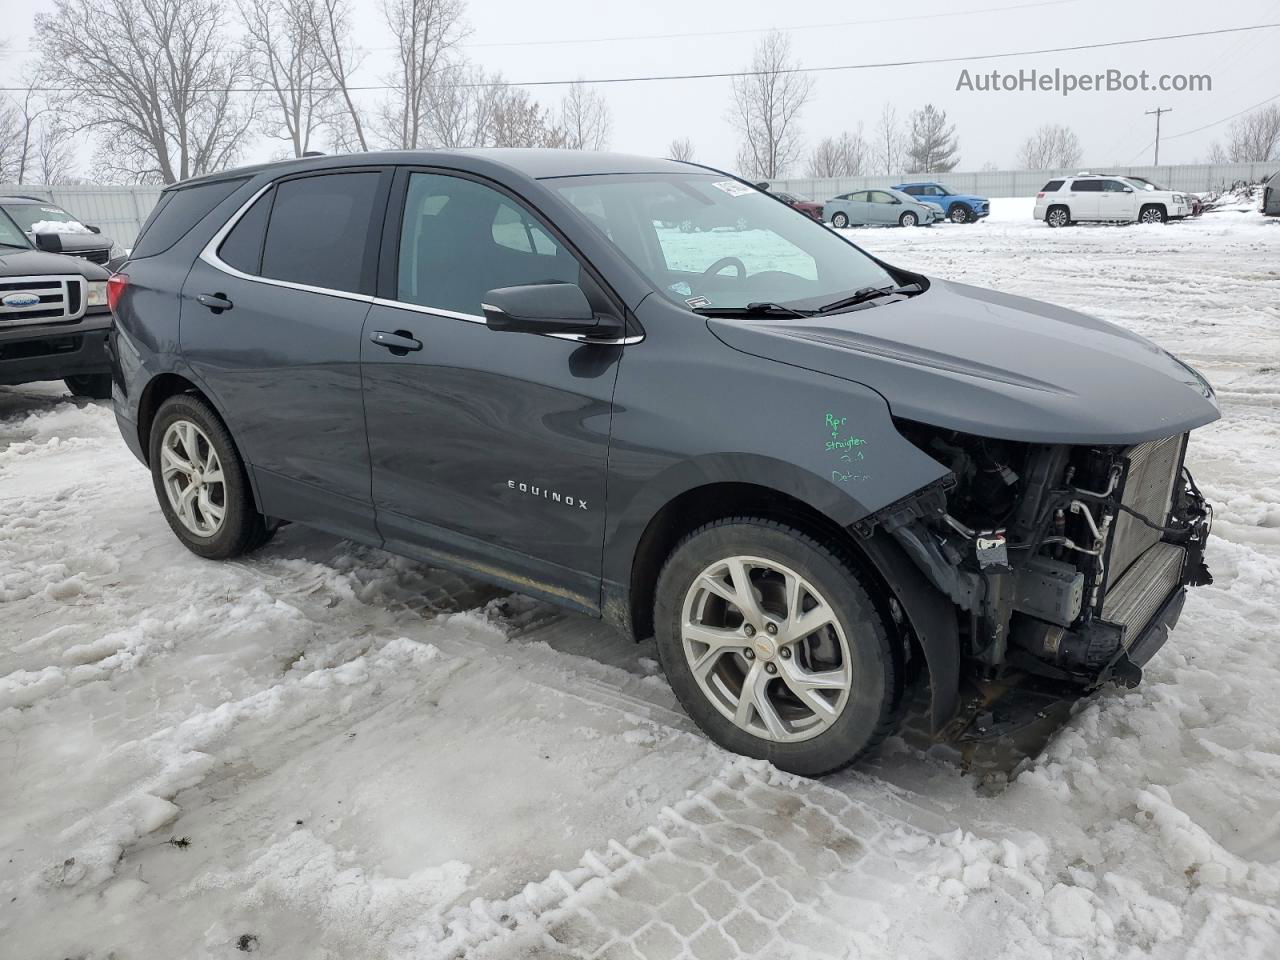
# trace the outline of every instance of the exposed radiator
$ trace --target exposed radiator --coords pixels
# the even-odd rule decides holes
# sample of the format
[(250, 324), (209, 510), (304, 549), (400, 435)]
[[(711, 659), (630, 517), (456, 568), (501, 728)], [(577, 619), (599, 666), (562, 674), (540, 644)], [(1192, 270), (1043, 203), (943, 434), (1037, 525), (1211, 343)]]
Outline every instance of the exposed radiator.
[(1102, 619), (1109, 622), (1126, 625), (1125, 644), (1131, 643), (1147, 625), (1180, 580), (1185, 553), (1181, 546), (1167, 543), (1158, 543), (1148, 548), (1108, 592), (1103, 602)]
[[(1135, 445), (1128, 452), (1129, 468), (1121, 500), (1123, 504), (1162, 526), (1168, 522), (1173, 491), (1187, 435), (1183, 434)], [(1113, 530), (1108, 576), (1109, 583), (1114, 585), (1142, 554), (1161, 539), (1161, 532), (1153, 529), (1128, 513), (1120, 512), (1116, 518)]]

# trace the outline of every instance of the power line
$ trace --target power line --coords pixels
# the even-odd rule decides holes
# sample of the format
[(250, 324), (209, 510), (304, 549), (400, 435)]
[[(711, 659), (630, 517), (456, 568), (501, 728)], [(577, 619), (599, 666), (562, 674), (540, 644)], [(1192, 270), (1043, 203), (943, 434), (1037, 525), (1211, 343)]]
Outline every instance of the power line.
[(1204, 130), (1236, 118), (1243, 115), (1280, 98), (1280, 92), (1270, 97), (1242, 110), (1194, 129), (1171, 135), (1165, 135), (1163, 139), (1168, 140), (1184, 137)]
[[(774, 70), (652, 75), (524, 81), (491, 80), (454, 83), (444, 86), (462, 88), (505, 86), (531, 87), (564, 86), (580, 83), (600, 85), (649, 82), (718, 79), (783, 74), (804, 74), (960, 63), (1112, 48), (1210, 36), (1243, 33), (1280, 27), (1280, 22), (1116, 41), (996, 53), (812, 67), (798, 67)], [(261, 93), (266, 87), (195, 87), (205, 92)], [(77, 88), (57, 87), (0, 87), (1, 92), (16, 92), (31, 89), (37, 92), (79, 92)], [(347, 87), (349, 91), (367, 92), (402, 89), (397, 85), (360, 85)], [(308, 89), (318, 92), (338, 92), (340, 88), (313, 87)], [(285, 92), (297, 92), (297, 88), (280, 88)]]

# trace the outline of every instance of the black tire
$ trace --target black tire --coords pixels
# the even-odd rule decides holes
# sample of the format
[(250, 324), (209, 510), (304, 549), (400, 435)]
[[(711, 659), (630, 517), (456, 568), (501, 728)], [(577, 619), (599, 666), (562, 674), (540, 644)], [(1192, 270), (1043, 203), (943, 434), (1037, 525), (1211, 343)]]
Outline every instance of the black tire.
[[(167, 399), (162, 403), (153, 420), (148, 443), (150, 467), (157, 499), (170, 527), (181, 542), (195, 554), (210, 559), (228, 559), (255, 550), (269, 540), (273, 531), (268, 529), (264, 518), (257, 510), (244, 465), (230, 434), (212, 407), (202, 398), (193, 394), (178, 394)], [(223, 468), (224, 514), (220, 527), (210, 536), (200, 536), (186, 527), (173, 508), (166, 492), (161, 468), (163, 439), (168, 428), (181, 419), (197, 426), (216, 453)]]
[(1067, 207), (1060, 205), (1056, 205), (1050, 207), (1046, 212), (1045, 217), (1045, 221), (1050, 228), (1058, 228), (1070, 225), (1071, 223), (1069, 211)]
[(969, 209), (963, 204), (957, 203), (952, 205), (948, 213), (948, 216), (952, 223), (963, 224), (967, 222), (971, 219)]
[(918, 225), (919, 219), (917, 215), (911, 211), (907, 211), (902, 214), (899, 219), (900, 226), (907, 227), (913, 227)]
[(831, 222), (832, 226), (838, 228), (844, 228), (848, 227), (850, 222), (847, 214), (843, 212), (838, 212), (832, 215)]
[[(806, 776), (820, 776), (847, 767), (876, 747), (897, 728), (901, 703), (903, 670), (882, 619), (857, 568), (842, 552), (780, 522), (754, 517), (734, 517), (707, 524), (686, 536), (668, 558), (659, 576), (655, 593), (655, 634), (659, 657), (674, 694), (691, 717), (714, 742), (733, 752), (767, 760), (783, 770)], [(721, 560), (737, 556), (755, 557), (785, 565), (813, 586), (830, 606), (847, 640), (852, 678), (849, 695), (840, 712), (821, 733), (804, 740), (783, 742), (752, 734), (721, 712), (699, 685), (685, 652), (682, 630), (687, 596), (704, 570)]]
[(1152, 204), (1140, 208), (1138, 220), (1142, 223), (1158, 223), (1163, 224), (1167, 222), (1167, 214), (1164, 207), (1156, 204)]
[(102, 374), (85, 374), (65, 378), (64, 382), (67, 388), (74, 396), (94, 399), (111, 399), (112, 383), (110, 374)]

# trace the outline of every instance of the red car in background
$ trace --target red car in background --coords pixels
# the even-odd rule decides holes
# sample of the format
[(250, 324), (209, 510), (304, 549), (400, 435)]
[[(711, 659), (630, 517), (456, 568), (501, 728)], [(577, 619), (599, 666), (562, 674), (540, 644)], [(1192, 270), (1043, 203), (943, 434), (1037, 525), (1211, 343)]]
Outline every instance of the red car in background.
[(806, 214), (820, 223), (823, 219), (823, 204), (802, 198), (786, 192), (770, 190), (768, 183), (762, 183), (756, 185), (761, 190), (769, 193), (788, 205)]

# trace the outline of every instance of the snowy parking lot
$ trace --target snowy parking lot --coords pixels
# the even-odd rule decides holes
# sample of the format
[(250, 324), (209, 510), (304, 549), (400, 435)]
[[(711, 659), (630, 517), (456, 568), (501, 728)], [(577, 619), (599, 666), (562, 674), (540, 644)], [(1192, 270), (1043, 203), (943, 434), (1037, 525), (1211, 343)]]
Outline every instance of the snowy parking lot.
[(1079, 308), (1144, 334), (1198, 367), (1216, 386), (1225, 417), (1193, 435), (1188, 462), (1217, 513), (1208, 560), (1216, 583), (1191, 591), (1182, 621), (1135, 691), (1110, 690), (1080, 706), (1044, 749), (1003, 775), (976, 776), (950, 751), (896, 738), (856, 770), (814, 783), (715, 749), (677, 708), (646, 643), (637, 646), (598, 624), (367, 548), (290, 526), (252, 558), (222, 565), (195, 558), (173, 537), (156, 505), (149, 475), (121, 442), (109, 404), (73, 400), (54, 383), (0, 389), (0, 958), (233, 958), (246, 951), (277, 958), (1016, 958), (1258, 958), (1280, 957), (1280, 224), (1236, 209), (1164, 226), (1049, 228), (1030, 219), (1030, 200), (1011, 200), (981, 224), (848, 231), (867, 250), (910, 269)]

